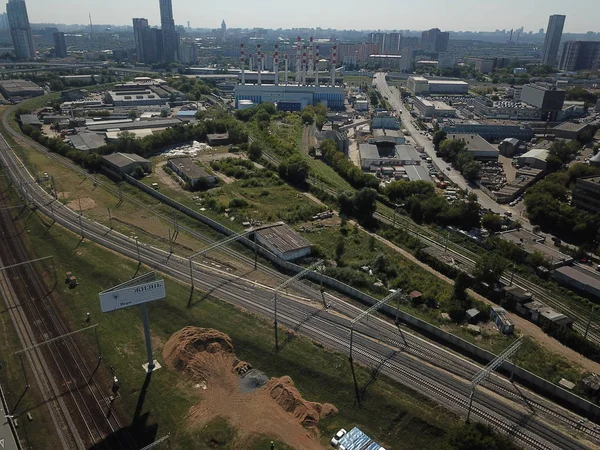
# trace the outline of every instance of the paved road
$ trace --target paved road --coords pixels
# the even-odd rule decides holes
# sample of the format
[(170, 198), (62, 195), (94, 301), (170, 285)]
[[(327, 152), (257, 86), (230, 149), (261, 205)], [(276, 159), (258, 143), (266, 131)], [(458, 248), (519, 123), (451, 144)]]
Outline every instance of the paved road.
[[(479, 366), (425, 341), (406, 333), (407, 346), (403, 345), (393, 324), (381, 321), (372, 321), (368, 324), (357, 325), (354, 344), (354, 360), (373, 367), (378, 367), (380, 371), (460, 414), (465, 414), (470, 390), (468, 381), (477, 370)], [(524, 410), (512, 386), (503, 377), (493, 376), (489, 385), (478, 391), (473, 403), (475, 418), (486, 422), (512, 435), (523, 445), (533, 448), (589, 448), (590, 444), (580, 442), (571, 436), (584, 432), (587, 438), (597, 440), (600, 436), (592, 427), (582, 427), (577, 431), (579, 417), (527, 391), (527, 395), (536, 406), (538, 413), (533, 416)], [(291, 294), (281, 295), (279, 305), (279, 323), (345, 354), (348, 350), (349, 318), (356, 317), (359, 309), (333, 296), (327, 298), (334, 304), (328, 311), (320, 307), (321, 295), (318, 290), (305, 286), (300, 290), (305, 296), (304, 302)], [(83, 229), (86, 238), (133, 259), (137, 259), (136, 242), (130, 238), (80, 216), (60, 203), (53, 200), (41, 187), (34, 183), (5, 142), (0, 143), (0, 160), (19, 185), (20, 181), (27, 198), (36, 204), (41, 212), (50, 217), (54, 216), (57, 222), (76, 233)], [(192, 267), (197, 288), (262, 316), (273, 317), (273, 289), (217, 269), (199, 262)], [(185, 282), (189, 282), (189, 264), (187, 259), (141, 244), (139, 251), (141, 262)], [(505, 398), (499, 402), (499, 395)]]
[(408, 130), (416, 144), (424, 148), (426, 153), (432, 160), (436, 167), (442, 172), (455, 184), (461, 189), (470, 191), (476, 194), (482, 207), (489, 209), (499, 214), (503, 214), (507, 210), (499, 205), (482, 191), (478, 189), (473, 189), (469, 187), (460, 173), (452, 168), (448, 170), (449, 164), (436, 155), (433, 143), (418, 131), (412, 121), (412, 117), (409, 110), (405, 106), (401, 99), (399, 91), (394, 87), (389, 86), (385, 78), (385, 73), (377, 73), (374, 78), (378, 90), (387, 100), (401, 117), (403, 126)]

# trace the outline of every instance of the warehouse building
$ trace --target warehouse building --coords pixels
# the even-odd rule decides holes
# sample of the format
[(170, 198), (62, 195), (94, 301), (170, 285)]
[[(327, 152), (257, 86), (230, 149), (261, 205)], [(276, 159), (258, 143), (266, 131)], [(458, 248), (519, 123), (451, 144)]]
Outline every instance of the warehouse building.
[(6, 98), (16, 100), (22, 98), (34, 97), (44, 95), (44, 91), (41, 87), (30, 81), (24, 80), (0, 80), (0, 93)]
[(96, 122), (92, 125), (86, 125), (87, 129), (94, 132), (106, 132), (110, 130), (123, 132), (124, 131), (132, 131), (142, 129), (166, 129), (177, 125), (181, 125), (183, 123), (178, 119), (156, 119), (131, 122), (133, 121), (127, 120), (113, 121), (100, 121)]
[(393, 138), (388, 138), (384, 139), (370, 139), (368, 143), (360, 144), (359, 151), (361, 162), (361, 168), (364, 170), (373, 170), (373, 167), (390, 166), (420, 165), (421, 159), (419, 154), (415, 148), (409, 145), (397, 145)]
[(531, 127), (515, 121), (486, 120), (478, 121), (470, 120), (444, 119), (438, 122), (443, 130), (448, 134), (477, 134), (491, 142), (500, 142), (507, 138), (515, 138), (524, 141), (530, 141), (534, 136), (534, 131)]
[(461, 140), (465, 143), (465, 150), (473, 156), (475, 160), (484, 161), (497, 161), (499, 156), (499, 150), (497, 149), (479, 135), (475, 134), (454, 134), (448, 135), (448, 139)]
[(212, 146), (224, 146), (229, 145), (230, 141), (229, 132), (224, 133), (208, 134), (207, 137), (208, 144)]
[(517, 162), (519, 166), (528, 166), (532, 168), (542, 170), (546, 170), (547, 166), (547, 159), (549, 155), (549, 150), (545, 149), (533, 149), (523, 154), (517, 158)]
[(432, 95), (463, 95), (468, 94), (469, 89), (469, 85), (467, 82), (459, 80), (441, 80), (437, 79), (433, 80), (418, 76), (410, 76), (407, 81), (407, 89), (415, 95), (421, 95), (425, 96)]
[(106, 145), (105, 138), (97, 133), (84, 131), (77, 134), (68, 136), (69, 141), (73, 147), (79, 150), (87, 152), (95, 150), (102, 147)]
[(106, 155), (102, 157), (103, 166), (110, 172), (121, 177), (125, 174), (131, 175), (140, 166), (145, 173), (152, 173), (152, 162), (136, 154), (124, 153), (113, 153), (115, 154)]
[(115, 91), (110, 91), (107, 93), (106, 102), (115, 106), (133, 107), (138, 106), (166, 106), (168, 103), (168, 98), (161, 98), (150, 89), (146, 89), (142, 90), (135, 90), (129, 91), (125, 90)]
[(397, 144), (401, 145), (406, 143), (406, 138), (403, 133), (399, 130), (387, 129), (373, 129), (373, 135), (375, 139), (389, 139), (393, 140)]
[(582, 294), (590, 296), (596, 299), (600, 299), (600, 276), (597, 274), (591, 271), (578, 266), (565, 266), (557, 269), (552, 272), (552, 276), (561, 284), (577, 291)]
[(27, 125), (32, 126), (37, 128), (41, 128), (42, 124), (37, 115), (35, 114), (23, 114), (18, 117), (20, 121), (23, 126)]
[(183, 158), (173, 158), (168, 160), (168, 167), (172, 169), (178, 175), (193, 189), (201, 185), (210, 186), (216, 182), (216, 178), (194, 162), (191, 158), (181, 157)]
[(263, 85), (241, 84), (236, 86), (235, 91), (235, 102), (236, 108), (240, 109), (240, 101), (245, 100), (250, 100), (255, 105), (263, 103), (276, 103), (279, 110), (292, 111), (300, 111), (307, 106), (322, 103), (330, 109), (337, 110), (344, 110), (344, 92), (343, 87), (292, 85)]
[(290, 261), (309, 256), (312, 250), (311, 244), (295, 231), (284, 223), (281, 223), (274, 226), (258, 230), (255, 233), (256, 241), (261, 245), (285, 261)]
[(418, 96), (414, 98), (413, 104), (420, 117), (427, 119), (441, 117), (457, 117), (457, 110), (443, 102), (430, 100)]
[(587, 133), (591, 134), (594, 130), (592, 125), (588, 123), (579, 123), (565, 122), (553, 128), (554, 135), (559, 138), (566, 139), (573, 139), (571, 140), (579, 139), (585, 136)]

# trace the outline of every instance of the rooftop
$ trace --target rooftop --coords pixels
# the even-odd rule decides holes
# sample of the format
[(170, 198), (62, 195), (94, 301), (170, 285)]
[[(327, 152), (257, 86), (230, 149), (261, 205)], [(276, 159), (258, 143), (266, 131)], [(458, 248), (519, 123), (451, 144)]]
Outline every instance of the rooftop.
[(256, 231), (260, 238), (268, 243), (282, 253), (285, 253), (309, 247), (312, 245), (294, 230), (284, 223)]
[(466, 150), (474, 151), (475, 150), (479, 151), (484, 150), (498, 152), (498, 150), (488, 142), (484, 138), (477, 134), (451, 134), (447, 137), (451, 139), (461, 140), (465, 141), (466, 145)]
[(41, 123), (37, 115), (33, 114), (23, 114), (18, 117), (23, 125), (39, 126), (42, 124)]
[(115, 153), (103, 156), (103, 159), (109, 162), (118, 167), (124, 167), (132, 163), (145, 163), (150, 164), (150, 161), (136, 154), (124, 153)]
[(570, 278), (583, 284), (594, 288), (600, 290), (600, 276), (590, 270), (587, 270), (581, 267), (577, 266), (565, 266), (554, 270), (557, 272), (565, 276)]
[(532, 158), (544, 161), (546, 161), (549, 155), (549, 150), (543, 149), (533, 149), (518, 157), (521, 158)]
[(468, 85), (468, 83), (464, 81), (458, 80), (429, 80), (429, 84), (444, 84), (463, 85)]
[(76, 149), (84, 151), (88, 151), (96, 149), (102, 147), (106, 144), (104, 137), (96, 133), (90, 132), (82, 132), (75, 135), (69, 136), (71, 143)]
[(553, 128), (553, 130), (570, 131), (578, 132), (590, 126), (590, 125), (586, 123), (581, 123), (565, 122)]
[(193, 180), (198, 179), (210, 177), (210, 174), (206, 170), (195, 163), (191, 158), (175, 158), (169, 159), (169, 162), (179, 168), (188, 178)]

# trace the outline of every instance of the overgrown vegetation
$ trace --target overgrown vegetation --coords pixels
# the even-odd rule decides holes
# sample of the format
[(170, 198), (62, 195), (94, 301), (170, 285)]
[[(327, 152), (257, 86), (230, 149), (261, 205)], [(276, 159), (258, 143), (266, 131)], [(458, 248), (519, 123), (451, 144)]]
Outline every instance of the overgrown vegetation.
[(331, 167), (354, 187), (358, 189), (365, 187), (377, 189), (379, 185), (379, 180), (373, 175), (365, 173), (350, 161), (343, 152), (339, 151), (334, 141), (330, 140), (324, 140), (321, 144), (320, 148), (324, 159)]

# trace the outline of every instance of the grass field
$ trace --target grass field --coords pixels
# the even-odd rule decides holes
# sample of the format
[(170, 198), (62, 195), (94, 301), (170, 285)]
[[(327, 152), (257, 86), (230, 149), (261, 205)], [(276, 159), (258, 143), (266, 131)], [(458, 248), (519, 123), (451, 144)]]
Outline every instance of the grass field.
[[(310, 400), (333, 403), (339, 408), (340, 414), (321, 423), (324, 447), (330, 435), (340, 427), (360, 426), (384, 443), (394, 444), (394, 448), (441, 448), (447, 430), (458, 423), (449, 413), (440, 414), (438, 407), (390, 380), (382, 377), (369, 389), (363, 406), (359, 408), (354, 404), (351, 378), (346, 357), (328, 351), (306, 339), (295, 339), (278, 354), (274, 354), (272, 333), (269, 323), (216, 300), (203, 298), (199, 292), (193, 309), (186, 309), (190, 288), (167, 279), (168, 299), (149, 305), (153, 342), (159, 361), (162, 346), (172, 333), (187, 325), (215, 328), (231, 335), (238, 356), (271, 376), (291, 375), (304, 397)], [(223, 423), (215, 423), (200, 430), (190, 429), (185, 425), (185, 415), (189, 408), (198, 401), (197, 395), (190, 392), (190, 384), (176, 373), (163, 369), (156, 372), (143, 391), (144, 374), (141, 368), (145, 355), (142, 327), (136, 310), (132, 309), (102, 315), (99, 309), (98, 292), (112, 285), (125, 281), (137, 272), (137, 264), (87, 242), (78, 245), (78, 237), (56, 226), (47, 231), (35, 216), (29, 222), (27, 239), (34, 256), (54, 254), (59, 274), (69, 270), (73, 270), (81, 284), (72, 291), (59, 284), (54, 298), (72, 329), (80, 328), (86, 312), (90, 312), (94, 323), (99, 323), (99, 341), (103, 356), (100, 373), (108, 385), (108, 366), (113, 365), (122, 384), (121, 394), (116, 406), (128, 424), (133, 423), (144, 444), (170, 432), (169, 449), (204, 448), (200, 442), (211, 443), (216, 448), (232, 448), (232, 438)], [(81, 342), (93, 356), (97, 353), (93, 336), (80, 335)], [(259, 449), (270, 437), (264, 436), (246, 448)], [(361, 385), (369, 378), (369, 370), (360, 369), (358, 375)]]

